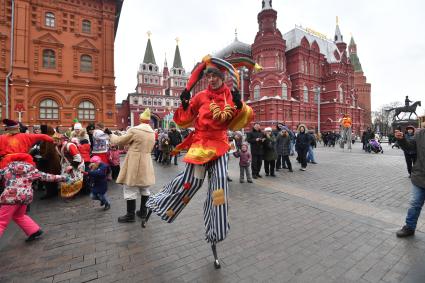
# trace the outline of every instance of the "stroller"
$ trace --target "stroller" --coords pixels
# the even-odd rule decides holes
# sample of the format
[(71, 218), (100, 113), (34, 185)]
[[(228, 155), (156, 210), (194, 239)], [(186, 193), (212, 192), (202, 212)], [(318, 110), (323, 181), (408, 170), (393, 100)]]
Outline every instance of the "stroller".
[(370, 154), (370, 152), (379, 153), (383, 153), (383, 151), (382, 147), (380, 143), (377, 139), (371, 139), (368, 144), (367, 147), (368, 147), (367, 150)]

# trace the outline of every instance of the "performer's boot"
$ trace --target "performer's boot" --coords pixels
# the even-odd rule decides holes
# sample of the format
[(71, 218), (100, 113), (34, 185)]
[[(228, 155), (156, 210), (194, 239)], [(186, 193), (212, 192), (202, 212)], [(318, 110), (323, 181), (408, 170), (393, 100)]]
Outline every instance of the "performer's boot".
[(213, 250), (214, 260), (214, 266), (216, 269), (220, 269), (221, 267), (221, 265), (220, 264), (217, 256), (216, 245), (214, 242), (212, 245), (211, 243), (212, 252)]
[(135, 222), (135, 214), (136, 204), (136, 200), (127, 200), (127, 214), (118, 218), (118, 222), (123, 223), (131, 222)]
[(146, 203), (149, 198), (149, 196), (144, 196), (142, 195), (141, 197), (140, 210), (136, 211), (136, 214), (138, 217), (143, 219), (146, 218), (147, 214), (147, 210)]

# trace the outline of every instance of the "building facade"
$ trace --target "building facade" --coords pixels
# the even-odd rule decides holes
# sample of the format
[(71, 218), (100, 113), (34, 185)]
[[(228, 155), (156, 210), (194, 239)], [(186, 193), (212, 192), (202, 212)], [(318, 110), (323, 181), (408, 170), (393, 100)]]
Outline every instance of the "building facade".
[(28, 125), (47, 124), (54, 126), (71, 126), (75, 117), (84, 124), (102, 122), (108, 127), (116, 127), (114, 68), (114, 41), (123, 0), (61, 0), (55, 1), (29, 0), (0, 0), (0, 47), (1, 51), (0, 64), (0, 117), (19, 120)]
[[(255, 114), (254, 122), (260, 123), (263, 127), (275, 125), (282, 121), (294, 131), (300, 123), (317, 132), (339, 131), (340, 121), (344, 113), (350, 115), (353, 121), (353, 133), (360, 134), (371, 122), (371, 86), (364, 75), (357, 52), (357, 47), (352, 37), (348, 49), (344, 41), (337, 21), (334, 38), (330, 39), (314, 30), (297, 26), (283, 35), (277, 27), (277, 11), (272, 8), (272, 0), (262, 0), (262, 8), (257, 17), (259, 28), (252, 45), (240, 42), (236, 35), (233, 43), (213, 55), (225, 59), (247, 57), (254, 60), (263, 67), (262, 71), (254, 73), (243, 68), (239, 69), (241, 80), (241, 92), (244, 99), (253, 109)], [(144, 61), (138, 73), (138, 82), (135, 93), (128, 96), (131, 121), (146, 107), (153, 109), (155, 114), (154, 126), (162, 126), (156, 120), (164, 119), (179, 103), (179, 95), (183, 89), (188, 77), (181, 65), (180, 54), (177, 46), (173, 67), (169, 73), (166, 61), (162, 74), (155, 62), (150, 40), (148, 40)], [(193, 88), (193, 94), (207, 87), (206, 81), (202, 80)], [(169, 98), (171, 105), (163, 103)], [(181, 75), (172, 70), (182, 70)]]

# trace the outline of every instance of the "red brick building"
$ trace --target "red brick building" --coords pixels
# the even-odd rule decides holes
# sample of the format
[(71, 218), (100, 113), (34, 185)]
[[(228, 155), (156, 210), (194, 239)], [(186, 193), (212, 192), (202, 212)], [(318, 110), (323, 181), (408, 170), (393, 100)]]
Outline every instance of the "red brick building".
[(114, 41), (123, 0), (60, 0), (54, 1), (0, 0), (0, 118), (20, 119), (24, 124), (49, 124), (55, 126), (71, 126), (73, 118), (77, 118), (85, 125), (91, 122), (102, 122), (109, 127), (116, 127), (114, 68)]
[[(128, 94), (127, 99), (117, 105), (119, 110), (116, 117), (121, 117), (117, 122), (118, 128), (125, 128), (129, 126), (137, 125), (139, 120), (139, 115), (143, 112), (145, 108), (150, 108), (152, 115), (152, 126), (155, 128), (160, 127), (167, 128), (173, 117), (173, 112), (180, 104), (179, 96), (187, 83), (188, 75), (183, 67), (179, 48), (178, 41), (175, 50), (174, 58), (172, 67), (169, 70), (166, 58), (162, 72), (155, 60), (151, 39), (149, 35), (144, 56), (144, 61), (140, 64), (137, 76), (137, 84), (134, 93)], [(128, 119), (125, 118), (127, 114)]]
[[(240, 69), (241, 79), (241, 91), (246, 102), (253, 108), (256, 115), (254, 120), (264, 126), (274, 126), (278, 122), (284, 122), (294, 130), (302, 122), (310, 129), (325, 131), (338, 131), (342, 114), (347, 113), (353, 118), (353, 133), (360, 134), (370, 123), (371, 87), (363, 73), (357, 53), (357, 47), (352, 37), (348, 50), (337, 22), (333, 40), (311, 29), (298, 26), (284, 34), (276, 27), (277, 13), (273, 8), (270, 0), (262, 0), (262, 9), (258, 15), (259, 29), (252, 45), (241, 42), (236, 37), (233, 43), (213, 55), (225, 59), (240, 57), (247, 57), (253, 59), (263, 67), (262, 71), (255, 73)], [(155, 125), (169, 112), (168, 108), (179, 105), (179, 95), (184, 87), (187, 76), (182, 68), (183, 75), (177, 79), (171, 79), (166, 63), (162, 75), (155, 62), (151, 44), (149, 39), (143, 65), (153, 70), (139, 70), (137, 92), (128, 96), (132, 119), (147, 106), (154, 109), (155, 116), (154, 121)], [(194, 87), (193, 94), (207, 87), (204, 79)], [(171, 99), (171, 106), (149, 102), (155, 100)], [(154, 83), (145, 78), (148, 74), (154, 79)], [(177, 45), (175, 58), (180, 58)]]

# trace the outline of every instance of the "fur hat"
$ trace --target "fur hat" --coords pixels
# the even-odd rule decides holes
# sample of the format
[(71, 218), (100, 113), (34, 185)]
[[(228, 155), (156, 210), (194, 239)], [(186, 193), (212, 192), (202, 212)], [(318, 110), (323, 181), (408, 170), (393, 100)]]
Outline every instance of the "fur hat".
[(11, 129), (18, 129), (20, 126), (18, 122), (10, 119), (3, 119), (3, 121), (2, 121), (5, 126), (6, 130)]
[(75, 123), (74, 126), (74, 130), (82, 130), (83, 128), (81, 123)]

